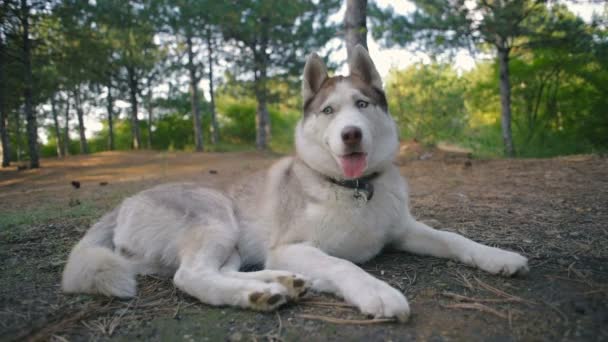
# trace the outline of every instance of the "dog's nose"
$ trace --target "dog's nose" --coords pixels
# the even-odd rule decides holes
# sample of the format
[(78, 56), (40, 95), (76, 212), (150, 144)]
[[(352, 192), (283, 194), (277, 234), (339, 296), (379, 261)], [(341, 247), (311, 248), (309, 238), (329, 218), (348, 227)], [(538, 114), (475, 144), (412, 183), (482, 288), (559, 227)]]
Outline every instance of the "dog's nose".
[(362, 132), (360, 128), (353, 126), (347, 126), (342, 130), (341, 135), (343, 141), (346, 146), (352, 147), (357, 145), (360, 144), (362, 137)]

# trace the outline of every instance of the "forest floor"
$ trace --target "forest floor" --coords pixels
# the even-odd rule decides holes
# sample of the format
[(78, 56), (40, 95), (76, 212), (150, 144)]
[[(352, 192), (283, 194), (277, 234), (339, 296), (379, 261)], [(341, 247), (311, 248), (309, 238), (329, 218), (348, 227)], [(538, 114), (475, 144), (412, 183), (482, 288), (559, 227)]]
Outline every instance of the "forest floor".
[[(127, 196), (158, 183), (189, 180), (216, 186), (228, 185), (233, 179), (269, 165), (277, 156), (253, 152), (206, 154), (151, 152), (108, 152), (85, 156), (70, 157), (65, 160), (44, 159), (40, 170), (0, 170), (0, 340), (119, 340), (184, 341), (249, 340), (419, 341), (608, 340), (608, 158), (595, 156), (576, 156), (548, 159), (506, 160), (470, 160), (438, 154), (426, 154), (425, 160), (401, 159), (400, 168), (410, 185), (412, 211), (416, 217), (440, 229), (456, 231), (479, 242), (521, 252), (530, 258), (530, 274), (524, 277), (504, 278), (490, 275), (455, 262), (401, 253), (384, 253), (361, 267), (404, 292), (410, 302), (413, 315), (408, 323), (351, 324), (353, 320), (366, 320), (364, 316), (330, 296), (311, 294), (300, 303), (284, 307), (272, 314), (206, 306), (175, 289), (170, 279), (149, 276), (139, 278), (138, 297), (131, 300), (119, 300), (97, 296), (61, 294), (59, 287), (61, 272), (70, 249), (96, 219)], [(333, 323), (318, 319), (324, 317), (340, 319)], [(80, 182), (78, 189), (71, 182)]]

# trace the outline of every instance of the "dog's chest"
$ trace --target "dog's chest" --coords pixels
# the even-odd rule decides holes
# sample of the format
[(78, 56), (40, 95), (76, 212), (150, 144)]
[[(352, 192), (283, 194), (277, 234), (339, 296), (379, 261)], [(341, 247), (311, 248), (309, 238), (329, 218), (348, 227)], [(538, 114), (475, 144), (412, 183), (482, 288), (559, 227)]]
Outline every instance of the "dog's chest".
[(309, 238), (311, 243), (331, 255), (357, 262), (363, 262), (378, 254), (386, 243), (389, 232), (395, 221), (395, 213), (389, 208), (380, 206), (384, 196), (379, 196), (368, 202), (350, 197), (346, 197), (338, 201), (328, 201), (324, 203), (309, 203), (305, 210), (305, 217), (311, 234)]

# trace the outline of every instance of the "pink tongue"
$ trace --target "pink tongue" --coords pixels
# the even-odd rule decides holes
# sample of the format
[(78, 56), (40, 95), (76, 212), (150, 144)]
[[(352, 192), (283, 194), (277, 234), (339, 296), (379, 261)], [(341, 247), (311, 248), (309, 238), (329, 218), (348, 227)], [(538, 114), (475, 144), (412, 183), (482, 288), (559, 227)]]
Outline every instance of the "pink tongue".
[(340, 158), (342, 170), (344, 175), (348, 178), (360, 178), (367, 165), (366, 156), (363, 154), (353, 154), (346, 156)]

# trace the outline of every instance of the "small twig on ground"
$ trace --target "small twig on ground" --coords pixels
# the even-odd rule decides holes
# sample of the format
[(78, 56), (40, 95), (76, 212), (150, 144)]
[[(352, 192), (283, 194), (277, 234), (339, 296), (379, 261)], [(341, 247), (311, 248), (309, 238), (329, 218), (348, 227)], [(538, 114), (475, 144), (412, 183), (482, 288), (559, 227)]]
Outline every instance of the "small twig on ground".
[(338, 324), (359, 324), (363, 325), (370, 324), (376, 324), (383, 323), (396, 322), (396, 319), (392, 318), (378, 318), (363, 320), (353, 319), (355, 320), (337, 318), (333, 317), (325, 316), (314, 315), (304, 314), (300, 314), (297, 316), (307, 319), (319, 320), (331, 323)]
[(180, 300), (177, 305), (176, 309), (172, 318), (174, 319), (178, 317), (179, 312), (180, 308), (182, 302)]
[(522, 298), (505, 292), (486, 283), (475, 277), (476, 278), (474, 278), (479, 285), (486, 290), (495, 294), (498, 296), (510, 299), (511, 301), (532, 304), (534, 304), (534, 302), (527, 300), (526, 300)]
[(515, 302), (517, 301), (511, 298), (503, 298), (505, 299), (497, 298), (473, 298), (458, 294), (445, 291), (441, 293), (443, 296), (451, 298), (458, 301), (463, 301), (484, 303), (500, 303)]
[(504, 319), (506, 319), (509, 317), (504, 313), (503, 313), (483, 304), (479, 303), (457, 303), (455, 304), (441, 305), (446, 308), (468, 309), (472, 309), (485, 312), (490, 313)]
[(568, 277), (570, 277), (570, 273), (572, 272), (576, 276), (581, 279), (585, 280), (588, 277), (586, 277), (579, 271), (575, 268), (574, 267), (574, 266), (576, 262), (572, 262), (574, 263), (570, 264), (567, 270), (568, 272)]
[(73, 315), (63, 319), (55, 323), (46, 326), (36, 331), (27, 333), (23, 336), (16, 339), (19, 340), (26, 340), (31, 342), (44, 340), (48, 340), (50, 336), (61, 330), (65, 327), (75, 323), (84, 319), (90, 316), (98, 314), (108, 308), (112, 303), (108, 303), (107, 305), (97, 310), (88, 306)]
[(342, 307), (353, 308), (355, 307), (347, 303), (341, 302), (331, 302), (312, 300), (303, 300), (299, 302), (299, 303), (307, 305), (317, 306), (338, 307)]
[(278, 329), (276, 334), (279, 339), (280, 339), (282, 331), (282, 321), (279, 313), (277, 311), (276, 314), (278, 321)]
[(465, 275), (459, 271), (456, 273), (461, 279), (461, 283), (466, 287), (471, 290), (475, 289), (474, 288), (473, 286), (466, 276), (467, 275)]
[(137, 299), (130, 301), (126, 308), (117, 316), (114, 317), (111, 321), (109, 325), (108, 330), (107, 332), (108, 336), (113, 336), (112, 335), (115, 330), (119, 325), (122, 318), (127, 312), (130, 308), (133, 303), (137, 301)]

